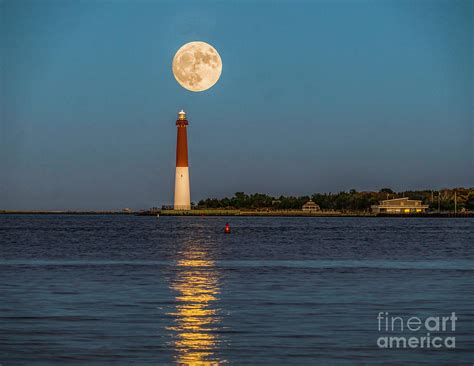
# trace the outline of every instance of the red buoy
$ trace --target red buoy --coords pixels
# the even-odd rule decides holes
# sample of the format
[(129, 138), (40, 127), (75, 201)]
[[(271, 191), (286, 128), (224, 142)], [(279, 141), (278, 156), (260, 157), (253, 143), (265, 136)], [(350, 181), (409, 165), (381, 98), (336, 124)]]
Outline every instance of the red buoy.
[(223, 231), (227, 234), (230, 234), (231, 232), (230, 226), (229, 223), (226, 223), (225, 230)]

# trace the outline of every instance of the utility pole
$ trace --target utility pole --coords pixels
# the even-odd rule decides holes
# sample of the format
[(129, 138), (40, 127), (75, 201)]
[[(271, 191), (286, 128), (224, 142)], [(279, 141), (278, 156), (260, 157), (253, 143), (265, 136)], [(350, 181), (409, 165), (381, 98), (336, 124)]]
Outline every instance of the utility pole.
[(440, 191), (438, 191), (438, 213), (440, 213)]
[(456, 217), (457, 211), (457, 193), (455, 189), (454, 194), (454, 211)]

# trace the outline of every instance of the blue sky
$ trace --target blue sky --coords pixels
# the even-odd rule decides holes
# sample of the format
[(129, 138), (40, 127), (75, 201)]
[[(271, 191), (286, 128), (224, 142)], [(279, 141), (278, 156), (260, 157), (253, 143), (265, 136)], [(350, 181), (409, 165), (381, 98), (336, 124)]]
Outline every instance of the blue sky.
[[(386, 186), (397, 190), (473, 186), (473, 1), (327, 1), (287, 2), (31, 1), (4, 1), (0, 1), (0, 209), (77, 209), (142, 208), (171, 203), (173, 195), (177, 112), (184, 107), (190, 122), (188, 133), (192, 200), (229, 195), (239, 191), (297, 195), (353, 189), (374, 191)], [(180, 87), (171, 73), (171, 60), (181, 44), (200, 39), (215, 46), (224, 62), (221, 80), (210, 90), (195, 94)]]

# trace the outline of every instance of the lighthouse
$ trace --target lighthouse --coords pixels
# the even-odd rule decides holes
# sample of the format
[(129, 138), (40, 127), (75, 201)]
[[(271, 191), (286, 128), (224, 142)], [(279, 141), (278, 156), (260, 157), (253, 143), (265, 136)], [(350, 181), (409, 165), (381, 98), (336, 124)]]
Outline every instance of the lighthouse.
[(178, 118), (176, 122), (177, 130), (176, 164), (175, 184), (174, 207), (175, 210), (191, 210), (190, 195), (190, 189), (189, 174), (188, 159), (187, 130), (188, 122), (186, 118), (186, 114), (182, 109), (178, 114)]

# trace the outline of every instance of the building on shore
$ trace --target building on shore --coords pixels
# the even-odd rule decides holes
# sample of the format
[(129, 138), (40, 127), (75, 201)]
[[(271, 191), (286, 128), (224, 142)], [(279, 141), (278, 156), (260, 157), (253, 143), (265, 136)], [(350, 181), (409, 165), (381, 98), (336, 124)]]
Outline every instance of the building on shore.
[(321, 211), (320, 207), (316, 203), (311, 200), (307, 201), (302, 207), (302, 210), (305, 212), (317, 212)]
[(376, 213), (399, 214), (403, 214), (424, 213), (429, 206), (427, 205), (423, 205), (421, 200), (411, 200), (408, 198), (394, 198), (396, 199), (382, 200), (379, 205), (371, 205), (372, 212)]
[(190, 186), (188, 162), (187, 125), (188, 127), (188, 122), (186, 118), (186, 114), (182, 109), (178, 115), (178, 120), (176, 121), (177, 131), (176, 165), (175, 182), (174, 209), (177, 210), (191, 210), (190, 193)]

